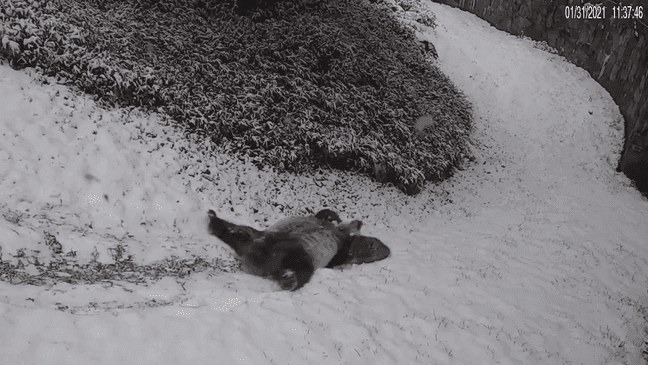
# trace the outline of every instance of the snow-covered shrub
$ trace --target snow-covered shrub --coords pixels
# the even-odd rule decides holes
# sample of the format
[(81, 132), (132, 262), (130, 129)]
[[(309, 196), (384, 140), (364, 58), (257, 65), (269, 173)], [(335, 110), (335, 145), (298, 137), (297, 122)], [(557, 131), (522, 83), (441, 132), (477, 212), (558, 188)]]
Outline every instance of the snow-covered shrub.
[(70, 29), (64, 25), (58, 24), (50, 15), (55, 11), (50, 7), (46, 6), (46, 2), (5, 1), (0, 8), (0, 38), (1, 42), (0, 53), (9, 60), (12, 67), (16, 68), (33, 67), (37, 65), (39, 59), (47, 58), (48, 54), (57, 50), (62, 40), (69, 37)]
[[(425, 181), (445, 178), (468, 154), (467, 142), (472, 122), (470, 103), (438, 69), (426, 62), (417, 45), (413, 31), (394, 19), (386, 5), (352, 0), (307, 0), (268, 2), (263, 14), (237, 15), (234, 0), (149, 0), (109, 1), (51, 0), (48, 16), (71, 31), (55, 52), (48, 52), (36, 64), (50, 74), (54, 74), (107, 101), (124, 105), (148, 106), (171, 116), (190, 133), (204, 136), (204, 143), (229, 143), (260, 166), (272, 166), (281, 170), (300, 172), (323, 166), (377, 176), (377, 169), (385, 172), (386, 179), (408, 193), (415, 193)], [(432, 115), (440, 122), (422, 138), (416, 137), (413, 124), (419, 115)]]
[[(158, 81), (151, 75), (151, 70), (125, 60), (115, 60), (107, 53), (88, 47), (88, 30), (71, 24), (63, 18), (69, 6), (66, 2), (37, 1), (5, 1), (6, 5), (0, 8), (0, 37), (2, 45), (0, 54), (8, 60), (11, 66), (17, 69), (28, 67), (36, 67), (48, 75), (55, 75), (60, 80), (74, 84), (89, 93), (98, 95), (109, 101), (122, 104), (153, 105), (160, 105)], [(103, 29), (93, 29), (93, 31), (103, 31)]]

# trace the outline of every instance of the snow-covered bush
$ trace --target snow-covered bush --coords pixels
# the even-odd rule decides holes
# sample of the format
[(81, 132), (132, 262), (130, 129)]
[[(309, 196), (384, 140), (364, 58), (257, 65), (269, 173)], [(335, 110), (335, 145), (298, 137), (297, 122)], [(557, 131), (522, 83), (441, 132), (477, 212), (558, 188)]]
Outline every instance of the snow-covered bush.
[[(26, 11), (34, 29), (11, 41), (21, 45), (18, 53), (4, 54), (15, 64), (41, 67), (48, 75), (55, 75), (106, 101), (123, 105), (146, 106), (169, 114), (190, 133), (204, 136), (205, 143), (230, 143), (261, 166), (272, 166), (281, 170), (300, 172), (323, 166), (381, 176), (407, 193), (416, 193), (425, 181), (444, 179), (469, 155), (467, 141), (472, 124), (471, 107), (462, 93), (421, 54), (412, 30), (400, 24), (384, 4), (345, 0), (268, 1), (264, 7), (239, 16), (234, 0), (98, 1), (57, 0), (26, 3), (11, 0), (12, 8), (39, 9)], [(432, 115), (439, 123), (422, 138), (416, 136), (413, 125), (419, 115)], [(33, 42), (44, 51), (25, 57), (25, 40), (34, 34), (38, 36)], [(20, 21), (14, 12), (3, 12), (6, 21), (5, 34)], [(55, 47), (47, 45), (52, 39), (58, 39)]]

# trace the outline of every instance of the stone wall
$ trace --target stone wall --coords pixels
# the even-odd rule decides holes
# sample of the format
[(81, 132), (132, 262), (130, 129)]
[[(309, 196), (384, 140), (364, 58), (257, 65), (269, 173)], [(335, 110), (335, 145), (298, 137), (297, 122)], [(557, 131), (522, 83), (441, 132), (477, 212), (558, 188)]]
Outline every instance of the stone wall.
[(648, 191), (648, 0), (639, 0), (629, 1), (626, 5), (643, 5), (643, 20), (628, 20), (612, 19), (612, 7), (614, 3), (610, 1), (600, 2), (606, 7), (604, 19), (566, 19), (565, 6), (582, 5), (582, 1), (560, 0), (547, 1), (527, 0), (434, 0), (473, 13), (499, 29), (515, 35), (526, 35), (538, 41), (545, 41), (571, 62), (585, 69), (608, 91), (619, 106), (625, 121), (625, 140), (624, 151), (617, 170), (625, 172), (631, 179), (635, 180), (641, 191)]

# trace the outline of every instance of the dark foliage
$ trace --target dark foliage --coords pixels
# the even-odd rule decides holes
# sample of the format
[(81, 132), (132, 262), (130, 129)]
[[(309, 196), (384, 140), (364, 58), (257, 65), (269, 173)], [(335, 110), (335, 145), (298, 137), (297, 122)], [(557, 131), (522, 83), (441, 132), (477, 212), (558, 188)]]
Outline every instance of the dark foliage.
[[(15, 68), (36, 67), (109, 103), (124, 106), (142, 106), (171, 115), (186, 132), (203, 136), (206, 143), (227, 143), (240, 153), (250, 156), (260, 165), (269, 165), (281, 170), (300, 172), (320, 166), (363, 172), (395, 184), (408, 193), (417, 193), (424, 182), (446, 178), (468, 155), (467, 142), (472, 123), (470, 106), (463, 95), (434, 67), (427, 62), (410, 30), (394, 19), (385, 5), (353, 0), (135, 0), (128, 1), (72, 0), (33, 1), (2, 0), (7, 5), (0, 9), (2, 54)], [(421, 115), (431, 115), (439, 121), (421, 137), (412, 132), (414, 120)]]

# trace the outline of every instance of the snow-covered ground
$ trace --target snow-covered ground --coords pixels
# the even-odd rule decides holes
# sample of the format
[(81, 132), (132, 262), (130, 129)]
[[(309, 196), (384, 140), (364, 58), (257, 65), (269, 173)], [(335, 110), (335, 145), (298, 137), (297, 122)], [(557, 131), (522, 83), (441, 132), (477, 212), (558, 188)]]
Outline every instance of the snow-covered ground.
[[(54, 236), (65, 253), (75, 250), (77, 261), (112, 263), (116, 245), (122, 245), (141, 265), (174, 256), (218, 258), (234, 264), (229, 248), (205, 232), (206, 210), (212, 208), (232, 220), (262, 228), (281, 217), (329, 205), (347, 218), (363, 218), (365, 234), (377, 236), (392, 248), (392, 256), (384, 261), (337, 270), (318, 270), (309, 284), (297, 292), (285, 292), (269, 281), (237, 272), (205, 271), (185, 277), (170, 276), (148, 285), (109, 279), (93, 285), (56, 283), (38, 286), (0, 282), (0, 364), (588, 364), (645, 364), (641, 354), (646, 326), (637, 310), (648, 306), (648, 204), (614, 168), (621, 149), (622, 125), (620, 113), (608, 93), (581, 69), (523, 39), (502, 33), (471, 14), (436, 4), (428, 4), (437, 15), (438, 28), (418, 35), (435, 43), (441, 68), (475, 104), (477, 163), (438, 186), (431, 186), (417, 197), (406, 197), (363, 178), (339, 172), (297, 177), (256, 170), (251, 164), (176, 138), (162, 119), (132, 111), (102, 110), (85, 96), (76, 96), (60, 85), (39, 85), (27, 73), (0, 66), (0, 251), (3, 259), (18, 263), (18, 249), (46, 264), (56, 256), (44, 242)], [(38, 267), (27, 264), (23, 271), (38, 276)], [(283, 203), (283, 213), (267, 202)], [(177, 153), (185, 148), (195, 153)]]

